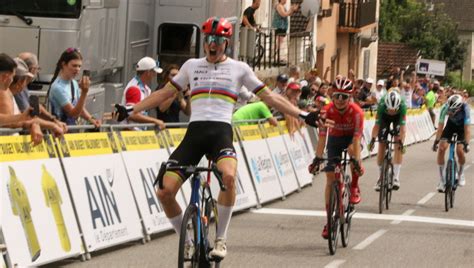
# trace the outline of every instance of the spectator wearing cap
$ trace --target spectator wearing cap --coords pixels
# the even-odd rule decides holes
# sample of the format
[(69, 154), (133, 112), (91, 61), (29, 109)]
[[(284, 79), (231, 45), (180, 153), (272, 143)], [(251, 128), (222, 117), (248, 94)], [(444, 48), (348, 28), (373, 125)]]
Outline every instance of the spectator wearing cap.
[(82, 56), (78, 49), (74, 48), (68, 48), (63, 52), (58, 60), (54, 74), (48, 92), (48, 99), (51, 105), (51, 111), (59, 120), (69, 125), (76, 125), (76, 120), (80, 117), (96, 127), (100, 127), (101, 122), (93, 117), (87, 110), (85, 106), (87, 95), (90, 85), (90, 80), (89, 76), (83, 76), (78, 83), (74, 78), (79, 74), (82, 64)]
[[(125, 88), (122, 99), (122, 105), (133, 106), (140, 102), (151, 94), (151, 90), (149, 86), (151, 84), (152, 80), (156, 78), (156, 75), (162, 73), (162, 69), (158, 67), (157, 62), (153, 58), (149, 57), (145, 57), (140, 59), (136, 65), (136, 74), (129, 82)], [(164, 121), (148, 116), (148, 112), (144, 111), (144, 112), (131, 115), (126, 121), (129, 123), (151, 123), (157, 125), (161, 129), (165, 128)]]
[(273, 90), (273, 92), (280, 95), (284, 95), (286, 91), (288, 84), (289, 77), (285, 74), (281, 74), (277, 76), (276, 81), (276, 86)]
[[(29, 86), (34, 80), (38, 73), (40, 69), (38, 62), (37, 56), (35, 54), (28, 52), (22, 52), (15, 60), (18, 66), (17, 71), (18, 76), (18, 69), (22, 69), (24, 70), (19, 72), (27, 71), (27, 73), (24, 77), (24, 83), (22, 87), (20, 87), (20, 84), (15, 84), (15, 79), (10, 88), (14, 96), (16, 102), (20, 111), (23, 112), (30, 107), (29, 100)], [(57, 124), (62, 128), (64, 132), (67, 132), (67, 125), (59, 120), (54, 116), (50, 113), (47, 110), (44, 106), (40, 104), (39, 107), (40, 117), (45, 120), (53, 122)]]
[(364, 83), (357, 96), (357, 102), (361, 108), (366, 109), (370, 108), (373, 104), (375, 104), (376, 99), (374, 95), (372, 95), (371, 89), (374, 82), (372, 78), (367, 78)]
[(376, 89), (374, 93), (376, 100), (377, 104), (379, 102), (382, 97), (386, 94), (387, 90), (386, 91), (384, 80), (378, 80), (376, 85)]

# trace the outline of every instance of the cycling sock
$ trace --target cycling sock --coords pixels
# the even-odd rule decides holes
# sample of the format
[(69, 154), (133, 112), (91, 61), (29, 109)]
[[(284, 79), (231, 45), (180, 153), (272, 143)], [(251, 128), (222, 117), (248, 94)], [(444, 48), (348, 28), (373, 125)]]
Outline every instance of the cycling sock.
[(233, 206), (225, 206), (218, 204), (217, 205), (218, 219), (219, 225), (218, 223), (216, 234), (216, 238), (221, 238), (225, 240), (227, 236), (227, 230), (229, 226), (231, 217), (232, 216)]
[(439, 165), (439, 171), (440, 177), (442, 182), (444, 182), (444, 163), (443, 165)]
[(178, 235), (180, 234), (181, 226), (183, 218), (183, 213), (180, 213), (180, 214), (172, 218), (169, 218), (169, 220), (173, 227), (175, 231)]
[(394, 179), (399, 180), (400, 171), (401, 167), (401, 164), (394, 164), (393, 169), (394, 175)]

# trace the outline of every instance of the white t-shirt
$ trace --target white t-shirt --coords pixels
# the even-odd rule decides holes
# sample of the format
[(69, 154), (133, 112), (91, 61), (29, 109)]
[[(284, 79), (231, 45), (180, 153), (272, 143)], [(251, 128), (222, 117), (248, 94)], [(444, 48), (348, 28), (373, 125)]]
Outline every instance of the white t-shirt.
[(257, 95), (266, 87), (255, 75), (249, 66), (245, 63), (228, 58), (224, 61), (216, 64), (210, 63), (204, 58), (199, 59), (191, 59), (185, 62), (176, 76), (172, 79), (171, 83), (179, 90), (183, 90), (189, 83), (191, 91), (191, 108), (192, 112), (190, 122), (199, 121), (214, 121), (225, 122), (231, 124), (232, 112), (239, 95), (248, 89)]
[(406, 101), (407, 108), (412, 108), (412, 99), (413, 89), (405, 90), (405, 88), (403, 88), (400, 90), (400, 94), (404, 99), (405, 97), (405, 103)]

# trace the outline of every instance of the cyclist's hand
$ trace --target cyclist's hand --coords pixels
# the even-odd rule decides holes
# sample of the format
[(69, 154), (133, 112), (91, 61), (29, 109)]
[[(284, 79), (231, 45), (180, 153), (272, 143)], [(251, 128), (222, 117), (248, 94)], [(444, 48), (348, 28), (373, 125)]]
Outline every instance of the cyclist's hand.
[(316, 128), (321, 124), (318, 110), (314, 112), (301, 112), (299, 115), (300, 118), (304, 120), (306, 124)]
[(435, 140), (433, 145), (432, 148), (432, 149), (435, 153), (438, 149), (439, 140)]
[(124, 120), (129, 117), (130, 113), (133, 111), (133, 107), (126, 107), (122, 105), (118, 104), (115, 104), (113, 114), (112, 112), (112, 116), (114, 119), (115, 117), (117, 121), (120, 122)]
[(466, 142), (468, 141), (464, 141), (462, 142), (463, 146), (463, 149), (465, 153), (469, 153), (470, 149), (470, 147), (468, 143)]
[(161, 130), (164, 130), (166, 128), (165, 123), (161, 120), (158, 119), (154, 120), (154, 123), (156, 126), (157, 127)]
[(373, 151), (375, 143), (375, 138), (372, 138), (368, 146), (368, 150), (371, 152)]
[(311, 163), (308, 167), (309, 174), (310, 173), (314, 175), (314, 174), (319, 171), (320, 167), (320, 165), (323, 161), (323, 159), (319, 157), (316, 156), (313, 160), (312, 165)]

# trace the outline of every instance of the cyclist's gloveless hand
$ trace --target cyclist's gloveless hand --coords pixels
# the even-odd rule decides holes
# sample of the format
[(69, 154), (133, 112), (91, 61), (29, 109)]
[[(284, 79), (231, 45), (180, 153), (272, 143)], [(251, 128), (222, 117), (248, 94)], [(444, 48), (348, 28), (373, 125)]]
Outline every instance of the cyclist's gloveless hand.
[(126, 119), (129, 115), (130, 109), (124, 106), (119, 104), (115, 104), (114, 109), (114, 111), (112, 115), (113, 118), (116, 118), (117, 121), (120, 122)]
[(432, 145), (432, 149), (435, 153), (438, 149), (438, 146), (439, 140), (435, 140), (433, 146)]

